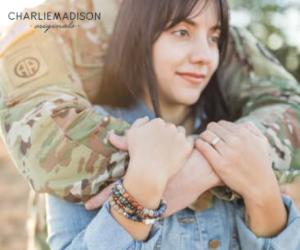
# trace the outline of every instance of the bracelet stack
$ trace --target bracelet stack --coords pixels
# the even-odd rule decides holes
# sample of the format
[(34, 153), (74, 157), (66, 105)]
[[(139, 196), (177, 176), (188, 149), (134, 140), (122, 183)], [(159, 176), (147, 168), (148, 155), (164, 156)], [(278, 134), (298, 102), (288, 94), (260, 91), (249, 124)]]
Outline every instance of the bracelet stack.
[(136, 202), (125, 189), (123, 186), (123, 179), (119, 179), (114, 187), (112, 188), (112, 192), (110, 198), (110, 206), (120, 214), (123, 214), (126, 218), (134, 221), (141, 222), (147, 225), (154, 224), (156, 220), (158, 220), (165, 211), (166, 211), (167, 207), (166, 201), (162, 198), (158, 209), (154, 210), (145, 208)]

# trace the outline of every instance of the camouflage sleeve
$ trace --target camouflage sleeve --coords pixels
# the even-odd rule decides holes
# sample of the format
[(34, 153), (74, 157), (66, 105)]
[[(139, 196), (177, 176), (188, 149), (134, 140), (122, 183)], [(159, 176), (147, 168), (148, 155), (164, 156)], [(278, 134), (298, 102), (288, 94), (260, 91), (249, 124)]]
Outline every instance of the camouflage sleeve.
[[(82, 25), (82, 29), (70, 32), (64, 32), (64, 37), (58, 32), (33, 29), (32, 24), (26, 21), (21, 21), (15, 23), (8, 31), (6, 36), (0, 40), (0, 119), (2, 136), (16, 165), (21, 173), (26, 177), (32, 188), (38, 192), (45, 192), (70, 202), (78, 202), (86, 200), (105, 186), (108, 180), (113, 181), (124, 174), (127, 161), (127, 154), (119, 152), (109, 145), (107, 138), (110, 132), (115, 132), (121, 135), (129, 126), (126, 122), (109, 117), (100, 115), (93, 111), (82, 84), (89, 78), (94, 79), (87, 74), (97, 75), (96, 69), (99, 68), (99, 61), (94, 55), (101, 57), (104, 55), (95, 49), (102, 49), (95, 41), (92, 46), (85, 44), (89, 50), (89, 57), (82, 57), (84, 44), (73, 44), (69, 42), (70, 36), (76, 35), (81, 36), (87, 34), (91, 37), (96, 25)], [(73, 54), (73, 46), (78, 46), (80, 52), (79, 56)], [(84, 28), (89, 30), (84, 32)]]
[(225, 99), (230, 109), (230, 115), (239, 122), (253, 121), (268, 138), (271, 148), (271, 156), (274, 169), (280, 183), (291, 182), (296, 176), (300, 175), (300, 89), (297, 82), (282, 66), (275, 57), (246, 30), (235, 28), (231, 28), (231, 39), (226, 60), (219, 75)]

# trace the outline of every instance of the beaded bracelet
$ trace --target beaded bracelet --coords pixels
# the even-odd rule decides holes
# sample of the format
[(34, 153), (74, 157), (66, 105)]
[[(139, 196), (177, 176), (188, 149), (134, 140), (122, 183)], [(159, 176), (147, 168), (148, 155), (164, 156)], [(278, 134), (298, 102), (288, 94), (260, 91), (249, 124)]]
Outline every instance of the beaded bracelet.
[(134, 221), (142, 222), (146, 224), (154, 224), (156, 220), (158, 220), (162, 214), (166, 211), (167, 207), (166, 201), (163, 199), (161, 200), (159, 208), (155, 210), (145, 208), (137, 203), (128, 193), (123, 186), (123, 179), (119, 179), (114, 187), (113, 187), (110, 199), (110, 203), (111, 207), (115, 209), (119, 213), (124, 215), (125, 217)]
[(166, 202), (162, 197), (159, 208), (157, 210), (147, 209), (137, 203), (128, 193), (123, 186), (123, 179), (119, 179), (117, 182), (116, 186), (115, 187), (117, 188), (113, 188), (113, 195), (115, 195), (118, 193), (119, 193), (124, 196), (122, 200), (119, 200), (125, 205), (126, 203), (124, 204), (124, 199), (129, 202), (132, 206), (130, 207), (136, 208), (138, 212), (141, 216), (151, 217), (153, 218), (160, 217), (166, 210), (167, 206)]
[(141, 222), (142, 222), (147, 225), (152, 224), (154, 224), (159, 218), (160, 217), (155, 218), (145, 217), (144, 218), (139, 216), (139, 214), (131, 213), (130, 214), (127, 210), (127, 208), (125, 208), (116, 203), (112, 197), (110, 199), (110, 204), (119, 214), (123, 214), (127, 219), (130, 219), (134, 221)]

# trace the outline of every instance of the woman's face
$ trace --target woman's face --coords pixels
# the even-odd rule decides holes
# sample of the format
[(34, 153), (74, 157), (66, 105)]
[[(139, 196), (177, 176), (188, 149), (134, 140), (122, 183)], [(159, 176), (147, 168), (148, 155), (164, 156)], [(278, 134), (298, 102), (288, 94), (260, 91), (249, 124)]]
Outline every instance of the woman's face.
[(207, 5), (203, 11), (198, 15), (202, 8), (205, 1), (200, 1), (191, 14), (191, 19), (181, 22), (169, 30), (163, 32), (154, 44), (153, 49), (153, 56), (154, 68), (158, 82), (159, 96), (160, 102), (173, 105), (191, 105), (197, 102), (202, 92), (207, 85), (218, 66), (219, 60), (219, 55), (218, 42), (220, 35), (220, 30), (217, 12), (212, 1), (208, 1)]

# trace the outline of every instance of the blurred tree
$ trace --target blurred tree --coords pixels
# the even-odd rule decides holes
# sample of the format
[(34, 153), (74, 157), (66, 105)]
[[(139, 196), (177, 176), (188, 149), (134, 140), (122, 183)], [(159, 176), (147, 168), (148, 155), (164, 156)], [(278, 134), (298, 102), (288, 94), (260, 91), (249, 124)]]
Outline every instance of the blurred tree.
[(246, 1), (234, 0), (228, 0), (231, 8), (231, 23), (237, 26), (246, 28), (254, 34), (279, 60), (297, 79), (300, 83), (300, 0), (250, 0)]

